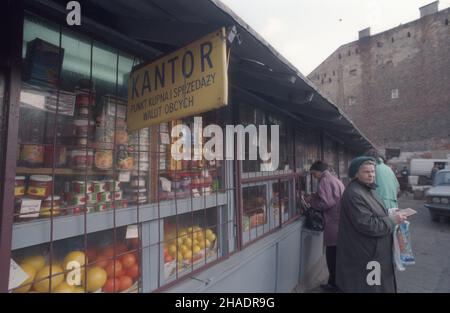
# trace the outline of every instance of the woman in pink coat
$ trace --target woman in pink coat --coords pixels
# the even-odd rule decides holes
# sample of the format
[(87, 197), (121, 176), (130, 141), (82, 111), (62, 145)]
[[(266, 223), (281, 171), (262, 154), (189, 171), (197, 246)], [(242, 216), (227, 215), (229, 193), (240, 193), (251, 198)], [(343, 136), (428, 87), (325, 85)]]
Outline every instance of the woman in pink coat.
[(321, 161), (315, 161), (310, 169), (311, 174), (318, 180), (317, 192), (313, 194), (310, 200), (310, 204), (315, 208), (323, 211), (325, 219), (324, 238), (324, 243), (326, 247), (326, 257), (329, 274), (328, 284), (320, 286), (327, 291), (335, 291), (336, 289), (335, 279), (336, 257), (336, 248), (338, 232), (340, 209), (340, 201), (345, 188), (342, 182), (335, 176), (331, 174), (326, 163)]

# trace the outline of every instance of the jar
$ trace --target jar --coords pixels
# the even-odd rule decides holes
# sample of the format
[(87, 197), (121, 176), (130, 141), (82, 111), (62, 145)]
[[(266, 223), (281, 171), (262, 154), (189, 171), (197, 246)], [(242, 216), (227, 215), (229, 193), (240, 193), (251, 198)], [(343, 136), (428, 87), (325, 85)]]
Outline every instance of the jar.
[(134, 166), (134, 170), (144, 171), (148, 171), (149, 167), (149, 163), (147, 162), (138, 162), (140, 163), (135, 163)]
[(95, 127), (94, 121), (92, 121), (88, 119), (76, 119), (78, 120), (74, 120), (75, 130), (75, 135), (78, 137), (90, 137), (93, 135), (94, 131), (94, 125)]
[(42, 167), (44, 163), (44, 145), (40, 144), (25, 144), (21, 146), (20, 160), (22, 165), (32, 167)]
[(189, 189), (191, 183), (191, 179), (189, 177), (185, 177), (181, 182), (181, 188), (184, 189)]
[(30, 178), (29, 184), (28, 186), (27, 193), (30, 198), (39, 199), (45, 199), (49, 196), (52, 191), (52, 177), (47, 175), (32, 175)]
[(73, 150), (71, 156), (71, 167), (75, 169), (84, 169), (91, 168), (93, 164), (94, 159), (94, 155), (93, 150), (89, 149), (85, 150), (79, 149), (81, 150)]
[(80, 105), (77, 110), (77, 115), (75, 116), (81, 119), (91, 119), (92, 117), (92, 112), (88, 105)]
[(49, 197), (42, 201), (40, 212), (40, 217), (51, 217), (53, 212), (53, 216), (59, 216), (61, 212), (60, 213), (61, 201), (60, 196), (49, 196)]
[(142, 188), (138, 189), (133, 189), (132, 201), (136, 203), (146, 203), (147, 201), (147, 189), (145, 188)]
[(97, 150), (95, 153), (95, 167), (101, 170), (108, 170), (112, 168), (113, 162), (113, 152), (110, 150)]
[(94, 106), (95, 104), (95, 93), (92, 91), (87, 90), (89, 89), (78, 89), (76, 92), (76, 105), (79, 106), (87, 106), (89, 105)]
[[(53, 167), (53, 165), (56, 167), (63, 167), (66, 165), (67, 157), (67, 150), (65, 146), (56, 146), (49, 144), (50, 145), (45, 145), (44, 160), (44, 166), (47, 167)], [(53, 157), (55, 154), (55, 162), (53, 162)]]
[(128, 142), (128, 135), (126, 131), (124, 130), (117, 130), (115, 133), (115, 143), (120, 145), (129, 143)]
[(135, 151), (131, 153), (134, 159), (134, 163), (137, 164), (138, 162), (138, 161), (142, 163), (143, 162), (148, 162), (149, 160), (148, 152), (139, 152)]
[(14, 196), (17, 200), (18, 199), (22, 198), (25, 194), (25, 176), (16, 176), (15, 179), (15, 183)]
[(71, 186), (72, 186), (71, 188), (74, 193), (83, 194), (88, 193), (86, 194), (93, 193), (94, 191), (94, 185), (93, 183), (88, 181), (87, 184), (87, 189), (86, 186), (86, 182), (82, 181), (73, 181)]
[(143, 178), (136, 177), (132, 178), (131, 182), (131, 186), (134, 187), (145, 187), (146, 182), (144, 178)]

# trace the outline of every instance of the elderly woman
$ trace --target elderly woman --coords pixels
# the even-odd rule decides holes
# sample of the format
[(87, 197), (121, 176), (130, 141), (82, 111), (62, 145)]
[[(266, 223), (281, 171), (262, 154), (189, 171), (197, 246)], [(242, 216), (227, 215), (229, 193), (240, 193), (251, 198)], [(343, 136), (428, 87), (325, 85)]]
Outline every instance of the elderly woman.
[(393, 260), (393, 234), (396, 224), (403, 222), (407, 217), (399, 212), (389, 217), (382, 203), (375, 194), (375, 158), (365, 156), (353, 159), (349, 167), (349, 176), (352, 180), (347, 187), (342, 197), (341, 206), (339, 231), (337, 245), (336, 284), (342, 292), (396, 292), (396, 285)]

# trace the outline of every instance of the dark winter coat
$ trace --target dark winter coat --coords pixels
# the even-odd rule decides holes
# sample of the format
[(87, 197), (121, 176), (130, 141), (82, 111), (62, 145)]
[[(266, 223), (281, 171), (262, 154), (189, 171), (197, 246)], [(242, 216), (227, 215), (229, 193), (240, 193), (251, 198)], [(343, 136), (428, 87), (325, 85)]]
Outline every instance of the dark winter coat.
[[(346, 188), (341, 201), (340, 221), (337, 248), (336, 283), (342, 292), (396, 292), (396, 285), (393, 260), (393, 232), (396, 224), (389, 218), (383, 205), (377, 197), (374, 188), (366, 185), (354, 179)], [(379, 285), (368, 285), (367, 278), (374, 268), (367, 269), (370, 261), (377, 261), (380, 265), (381, 280)]]

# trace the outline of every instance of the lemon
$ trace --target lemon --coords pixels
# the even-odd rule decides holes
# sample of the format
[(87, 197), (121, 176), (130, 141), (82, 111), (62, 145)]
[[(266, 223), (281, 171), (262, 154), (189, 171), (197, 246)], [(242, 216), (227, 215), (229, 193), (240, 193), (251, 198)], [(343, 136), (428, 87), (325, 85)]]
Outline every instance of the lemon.
[[(78, 264), (80, 268), (84, 266), (85, 264), (85, 256), (84, 252), (80, 251), (72, 251), (64, 258), (63, 265), (64, 270), (74, 270), (72, 269), (79, 267), (74, 267), (74, 264)], [(73, 262), (75, 263), (70, 263)]]
[(25, 258), (21, 263), (22, 265), (25, 264), (29, 264), (33, 266), (36, 270), (36, 271), (40, 271), (45, 265), (45, 259), (44, 257), (39, 255), (34, 255), (36, 256), (30, 256)]
[(54, 293), (72, 293), (74, 292), (74, 288), (75, 287), (71, 286), (64, 281), (58, 285), (58, 286), (51, 291)]
[[(50, 266), (46, 265), (36, 274), (35, 281), (33, 286), (36, 291), (41, 292), (49, 292), (50, 285), (50, 281), (49, 277), (50, 273)], [(63, 268), (55, 263), (52, 267), (51, 280), (51, 289), (53, 290), (60, 284), (64, 281)]]

